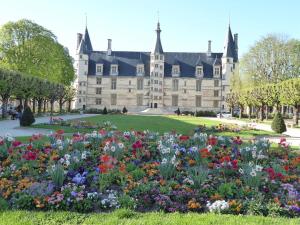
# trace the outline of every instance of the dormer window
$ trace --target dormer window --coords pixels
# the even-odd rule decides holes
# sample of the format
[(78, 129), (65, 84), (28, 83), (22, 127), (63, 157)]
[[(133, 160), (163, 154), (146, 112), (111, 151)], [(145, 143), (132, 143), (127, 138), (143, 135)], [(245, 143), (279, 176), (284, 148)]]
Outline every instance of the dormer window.
[(179, 76), (180, 74), (180, 69), (179, 65), (173, 65), (172, 68), (172, 76)]
[(114, 64), (112, 64), (111, 67), (110, 74), (113, 75), (118, 75), (118, 65)]
[(214, 76), (216, 77), (220, 77), (220, 66), (214, 66)]
[(96, 75), (103, 75), (103, 64), (96, 64)]
[(196, 69), (196, 76), (199, 77), (203, 77), (203, 67), (201, 66), (197, 66)]

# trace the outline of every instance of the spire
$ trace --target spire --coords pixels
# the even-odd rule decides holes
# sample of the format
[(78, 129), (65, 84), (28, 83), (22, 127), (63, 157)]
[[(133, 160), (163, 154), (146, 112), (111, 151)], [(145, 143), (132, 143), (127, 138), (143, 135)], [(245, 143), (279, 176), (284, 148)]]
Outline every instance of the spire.
[(89, 35), (89, 33), (87, 28), (87, 26), (85, 30), (84, 39), (85, 43), (87, 52), (88, 53), (92, 52), (93, 50), (91, 42)]
[(156, 32), (157, 32), (157, 38), (155, 48), (154, 53), (163, 54), (162, 43), (161, 45), (160, 34), (161, 33), (160, 24), (158, 20)]
[(227, 37), (226, 37), (224, 49), (223, 57), (226, 57), (235, 58), (235, 46), (231, 30), (230, 25), (229, 23), (228, 30)]

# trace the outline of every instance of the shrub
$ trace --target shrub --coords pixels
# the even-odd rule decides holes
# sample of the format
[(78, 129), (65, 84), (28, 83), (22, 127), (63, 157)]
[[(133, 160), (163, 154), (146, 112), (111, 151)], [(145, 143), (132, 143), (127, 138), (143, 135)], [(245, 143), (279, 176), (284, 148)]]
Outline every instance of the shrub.
[(56, 187), (60, 187), (62, 186), (65, 179), (64, 169), (62, 165), (60, 164), (55, 165), (53, 168), (50, 169), (51, 173), (50, 171), (50, 175), (52, 179), (52, 180)]
[(181, 113), (179, 108), (174, 112), (178, 115), (182, 114)]
[(23, 126), (28, 126), (32, 125), (35, 121), (34, 116), (30, 108), (31, 107), (26, 106), (28, 107), (25, 107), (24, 111), (20, 119), (20, 125)]
[(101, 114), (104, 112), (102, 111), (104, 110), (95, 108), (91, 108), (84, 111), (86, 112), (84, 113), (89, 114)]
[(189, 115), (194, 116), (195, 114), (195, 112), (191, 111), (182, 111), (181, 114), (185, 115)]
[(5, 210), (7, 210), (9, 207), (8, 203), (4, 198), (0, 197), (0, 211)]
[(108, 108), (104, 107), (102, 114), (107, 114), (108, 112), (107, 113), (107, 109)]
[(207, 117), (216, 117), (216, 113), (213, 111), (196, 111), (195, 116), (198, 117), (206, 116)]
[(124, 105), (122, 112), (124, 114), (126, 114), (128, 111)]
[(272, 122), (272, 125), (271, 126), (272, 130), (276, 132), (277, 133), (282, 133), (286, 131), (286, 126), (283, 118), (280, 112), (278, 112), (275, 116)]

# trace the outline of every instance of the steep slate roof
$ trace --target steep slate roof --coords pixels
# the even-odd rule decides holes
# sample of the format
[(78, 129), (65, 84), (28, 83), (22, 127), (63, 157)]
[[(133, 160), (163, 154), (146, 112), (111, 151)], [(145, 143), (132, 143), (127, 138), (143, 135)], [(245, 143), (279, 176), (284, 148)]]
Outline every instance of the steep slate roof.
[(84, 36), (81, 41), (79, 48), (79, 53), (83, 53), (84, 54), (92, 52), (93, 50), (91, 42), (88, 31), (87, 27), (86, 27)]
[[(119, 76), (136, 76), (136, 68), (138, 64), (142, 61), (145, 66), (145, 76), (150, 76), (150, 52), (142, 52), (120, 51), (113, 51), (111, 55), (112, 56), (108, 56), (106, 51), (94, 51), (89, 54), (89, 68), (88, 75), (96, 75), (96, 63), (103, 63), (103, 75), (106, 76), (110, 75), (110, 66), (117, 61), (118, 63), (118, 68)], [(220, 61), (223, 53), (212, 53), (210, 57), (205, 53), (172, 52), (165, 52), (164, 77), (172, 77), (172, 66), (175, 63), (180, 66), (181, 77), (195, 77), (195, 72), (196, 66), (199, 61), (201, 62), (203, 66), (204, 78), (213, 78), (213, 65), (216, 58)]]
[(228, 31), (227, 36), (225, 42), (224, 51), (224, 55), (222, 56), (226, 57), (230, 57), (235, 59), (233, 60), (236, 60), (235, 53), (235, 46), (231, 30), (230, 25), (228, 27)]
[(158, 21), (157, 26), (157, 28), (156, 33), (157, 31), (157, 36), (155, 48), (154, 53), (163, 54), (163, 50), (160, 38), (161, 29), (160, 28), (160, 24)]

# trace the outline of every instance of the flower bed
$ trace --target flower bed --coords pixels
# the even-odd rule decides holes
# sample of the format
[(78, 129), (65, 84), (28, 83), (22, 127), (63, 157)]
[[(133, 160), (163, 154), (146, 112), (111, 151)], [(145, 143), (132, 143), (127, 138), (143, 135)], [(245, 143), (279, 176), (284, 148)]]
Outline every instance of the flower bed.
[(291, 217), (300, 216), (300, 196), (299, 191), (300, 159), (299, 155), (290, 152), (287, 145), (278, 146), (278, 151), (272, 153), (268, 140), (256, 140), (246, 143), (238, 137), (209, 136), (199, 130), (192, 136), (186, 136), (173, 133), (167, 133), (163, 135), (146, 131), (142, 132), (132, 131), (122, 132), (115, 130), (102, 129), (88, 134), (75, 134), (70, 138), (65, 137), (62, 129), (49, 136), (49, 141), (42, 144), (38, 141), (42, 136), (34, 135), (27, 144), (19, 142), (8, 136), (0, 139), (0, 208), (52, 210), (66, 210), (82, 212), (91, 212), (108, 211), (121, 207), (134, 209), (140, 212), (162, 210), (168, 212), (181, 211), (208, 212), (242, 214), (278, 215)]

